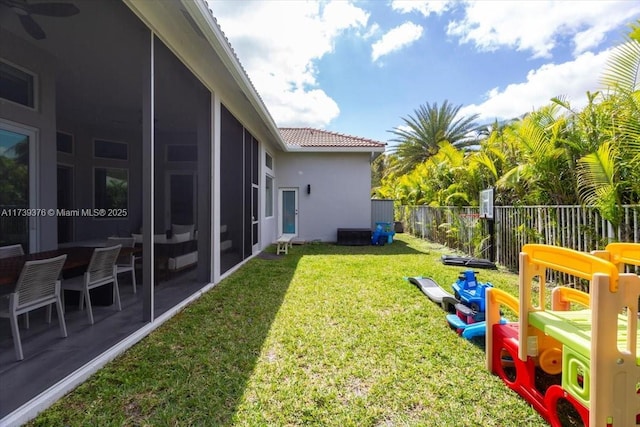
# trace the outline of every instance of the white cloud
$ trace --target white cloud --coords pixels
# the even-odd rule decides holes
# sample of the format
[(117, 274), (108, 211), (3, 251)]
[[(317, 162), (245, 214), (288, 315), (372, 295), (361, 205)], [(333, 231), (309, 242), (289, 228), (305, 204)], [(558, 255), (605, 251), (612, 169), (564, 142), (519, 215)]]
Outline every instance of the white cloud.
[(392, 29), (385, 34), (377, 41), (372, 46), (372, 60), (374, 62), (383, 56), (407, 46), (420, 39), (423, 33), (423, 27), (411, 22), (406, 22)]
[(532, 51), (534, 57), (550, 57), (552, 49), (565, 37), (571, 37), (575, 55), (596, 47), (605, 38), (605, 33), (640, 15), (640, 3), (625, 0), (617, 1), (493, 1), (468, 1), (465, 5), (465, 15), (463, 19), (450, 22), (447, 29), (448, 34), (459, 37), (461, 43), (472, 43), (482, 50), (492, 51), (502, 47), (514, 48), (520, 51)]
[(323, 128), (333, 119), (339, 115), (340, 110), (336, 102), (322, 90), (317, 88), (304, 88), (300, 86), (293, 86), (280, 77), (264, 72), (256, 73), (261, 84), (256, 86), (266, 87), (269, 98), (266, 102), (269, 110), (279, 126), (286, 127), (308, 127)]
[(450, 0), (438, 0), (434, 1), (424, 0), (393, 0), (391, 4), (392, 9), (402, 13), (410, 13), (414, 11), (421, 13), (423, 16), (427, 17), (432, 13), (440, 15), (449, 10), (454, 1)]
[(374, 23), (369, 26), (369, 28), (366, 33), (361, 36), (365, 39), (368, 39), (374, 36), (380, 31), (380, 27), (378, 23)]
[(550, 99), (557, 96), (566, 96), (571, 103), (573, 107), (580, 108), (586, 104), (586, 91), (594, 92), (600, 87), (599, 80), (611, 51), (607, 50), (596, 54), (589, 52), (583, 53), (574, 60), (560, 64), (546, 64), (535, 70), (529, 71), (525, 82), (510, 84), (502, 90), (498, 88), (491, 89), (487, 94), (487, 100), (480, 104), (474, 104), (463, 107), (460, 111), (460, 115), (480, 114), (479, 122), (516, 118), (550, 103)]
[(357, 7), (350, 3), (345, 1), (333, 1), (325, 5), (322, 16), (322, 20), (326, 28), (328, 28), (330, 36), (335, 36), (341, 31), (352, 27), (355, 28), (364, 28), (367, 24), (369, 14), (362, 9)]
[(332, 52), (337, 39), (348, 30), (362, 37), (367, 31), (368, 13), (350, 2), (342, 1), (331, 1), (327, 3), (295, 1), (230, 1), (206, 0), (223, 31), (230, 41), (254, 85), (267, 106), (278, 126), (305, 126), (324, 127), (339, 114), (339, 106), (323, 90), (317, 87), (315, 61)]

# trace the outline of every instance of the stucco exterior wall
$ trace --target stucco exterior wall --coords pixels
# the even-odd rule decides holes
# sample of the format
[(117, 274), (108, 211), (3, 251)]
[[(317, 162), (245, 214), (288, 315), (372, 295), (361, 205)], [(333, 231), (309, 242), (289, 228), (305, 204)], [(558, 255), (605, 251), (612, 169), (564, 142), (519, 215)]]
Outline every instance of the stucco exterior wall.
[[(278, 153), (276, 170), (276, 191), (282, 188), (298, 188), (298, 237), (306, 241), (318, 240), (328, 242), (337, 241), (337, 228), (370, 228), (371, 212), (370, 192), (371, 186), (370, 161), (371, 153)], [(276, 207), (279, 212), (281, 201), (277, 198)], [(310, 194), (307, 194), (307, 185), (311, 186)]]

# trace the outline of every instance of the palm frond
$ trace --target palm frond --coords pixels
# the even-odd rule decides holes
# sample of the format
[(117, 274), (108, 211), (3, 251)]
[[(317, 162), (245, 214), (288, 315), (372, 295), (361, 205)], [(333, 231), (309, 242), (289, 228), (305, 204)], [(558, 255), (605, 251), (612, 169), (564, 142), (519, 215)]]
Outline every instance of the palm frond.
[(598, 150), (583, 157), (578, 161), (577, 176), (580, 197), (584, 203), (596, 205), (601, 204), (603, 195), (608, 194), (615, 190), (615, 149), (611, 143), (604, 143)]
[[(638, 89), (638, 83), (640, 68), (640, 40), (628, 36), (626, 42), (613, 49), (611, 56), (601, 78), (601, 83), (607, 88), (616, 88), (626, 92), (632, 92)], [(639, 28), (632, 25), (632, 28)]]
[(520, 164), (515, 167), (511, 169), (501, 176), (495, 184), (499, 187), (508, 188), (512, 188), (516, 186), (521, 183), (523, 179), (531, 175), (530, 168), (528, 164)]
[(495, 162), (492, 158), (488, 156), (487, 152), (480, 152), (471, 157), (470, 158), (470, 162), (475, 163), (482, 166), (486, 170), (488, 171), (494, 180), (496, 180), (499, 178), (498, 173), (498, 169)]

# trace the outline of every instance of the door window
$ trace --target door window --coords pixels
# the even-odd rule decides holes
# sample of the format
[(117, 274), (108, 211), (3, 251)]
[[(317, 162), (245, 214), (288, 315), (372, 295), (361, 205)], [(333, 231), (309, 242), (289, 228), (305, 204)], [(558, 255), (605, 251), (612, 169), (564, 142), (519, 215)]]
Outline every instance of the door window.
[(297, 211), (296, 194), (296, 190), (282, 190), (282, 222), (281, 226), (283, 234), (296, 234), (296, 221)]
[(25, 251), (36, 250), (36, 215), (29, 215), (31, 208), (35, 208), (35, 187), (36, 179), (34, 166), (35, 156), (33, 144), (35, 139), (35, 131), (7, 124), (0, 122), (0, 245), (22, 244)]

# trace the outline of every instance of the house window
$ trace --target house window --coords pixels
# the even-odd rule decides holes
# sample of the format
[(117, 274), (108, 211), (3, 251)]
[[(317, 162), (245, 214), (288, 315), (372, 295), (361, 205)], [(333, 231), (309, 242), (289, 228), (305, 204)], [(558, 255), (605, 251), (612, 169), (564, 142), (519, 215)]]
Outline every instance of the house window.
[(267, 168), (272, 170), (273, 168), (273, 161), (272, 157), (269, 153), (265, 152), (265, 165)]
[(270, 175), (266, 175), (265, 184), (265, 217), (273, 217), (273, 179)]
[(94, 208), (108, 210), (119, 209), (126, 210), (128, 206), (128, 170), (116, 168), (94, 168)]
[(197, 162), (197, 145), (193, 144), (168, 144), (167, 147), (166, 158), (167, 162)]
[(99, 158), (109, 159), (116, 160), (128, 160), (128, 147), (126, 143), (120, 142), (111, 141), (95, 139), (94, 142), (94, 157)]
[(66, 133), (58, 131), (56, 134), (56, 141), (57, 151), (63, 153), (69, 154), (73, 154), (73, 135)]
[(0, 62), (0, 98), (31, 108), (35, 108), (35, 92), (36, 78), (34, 75), (1, 61)]

